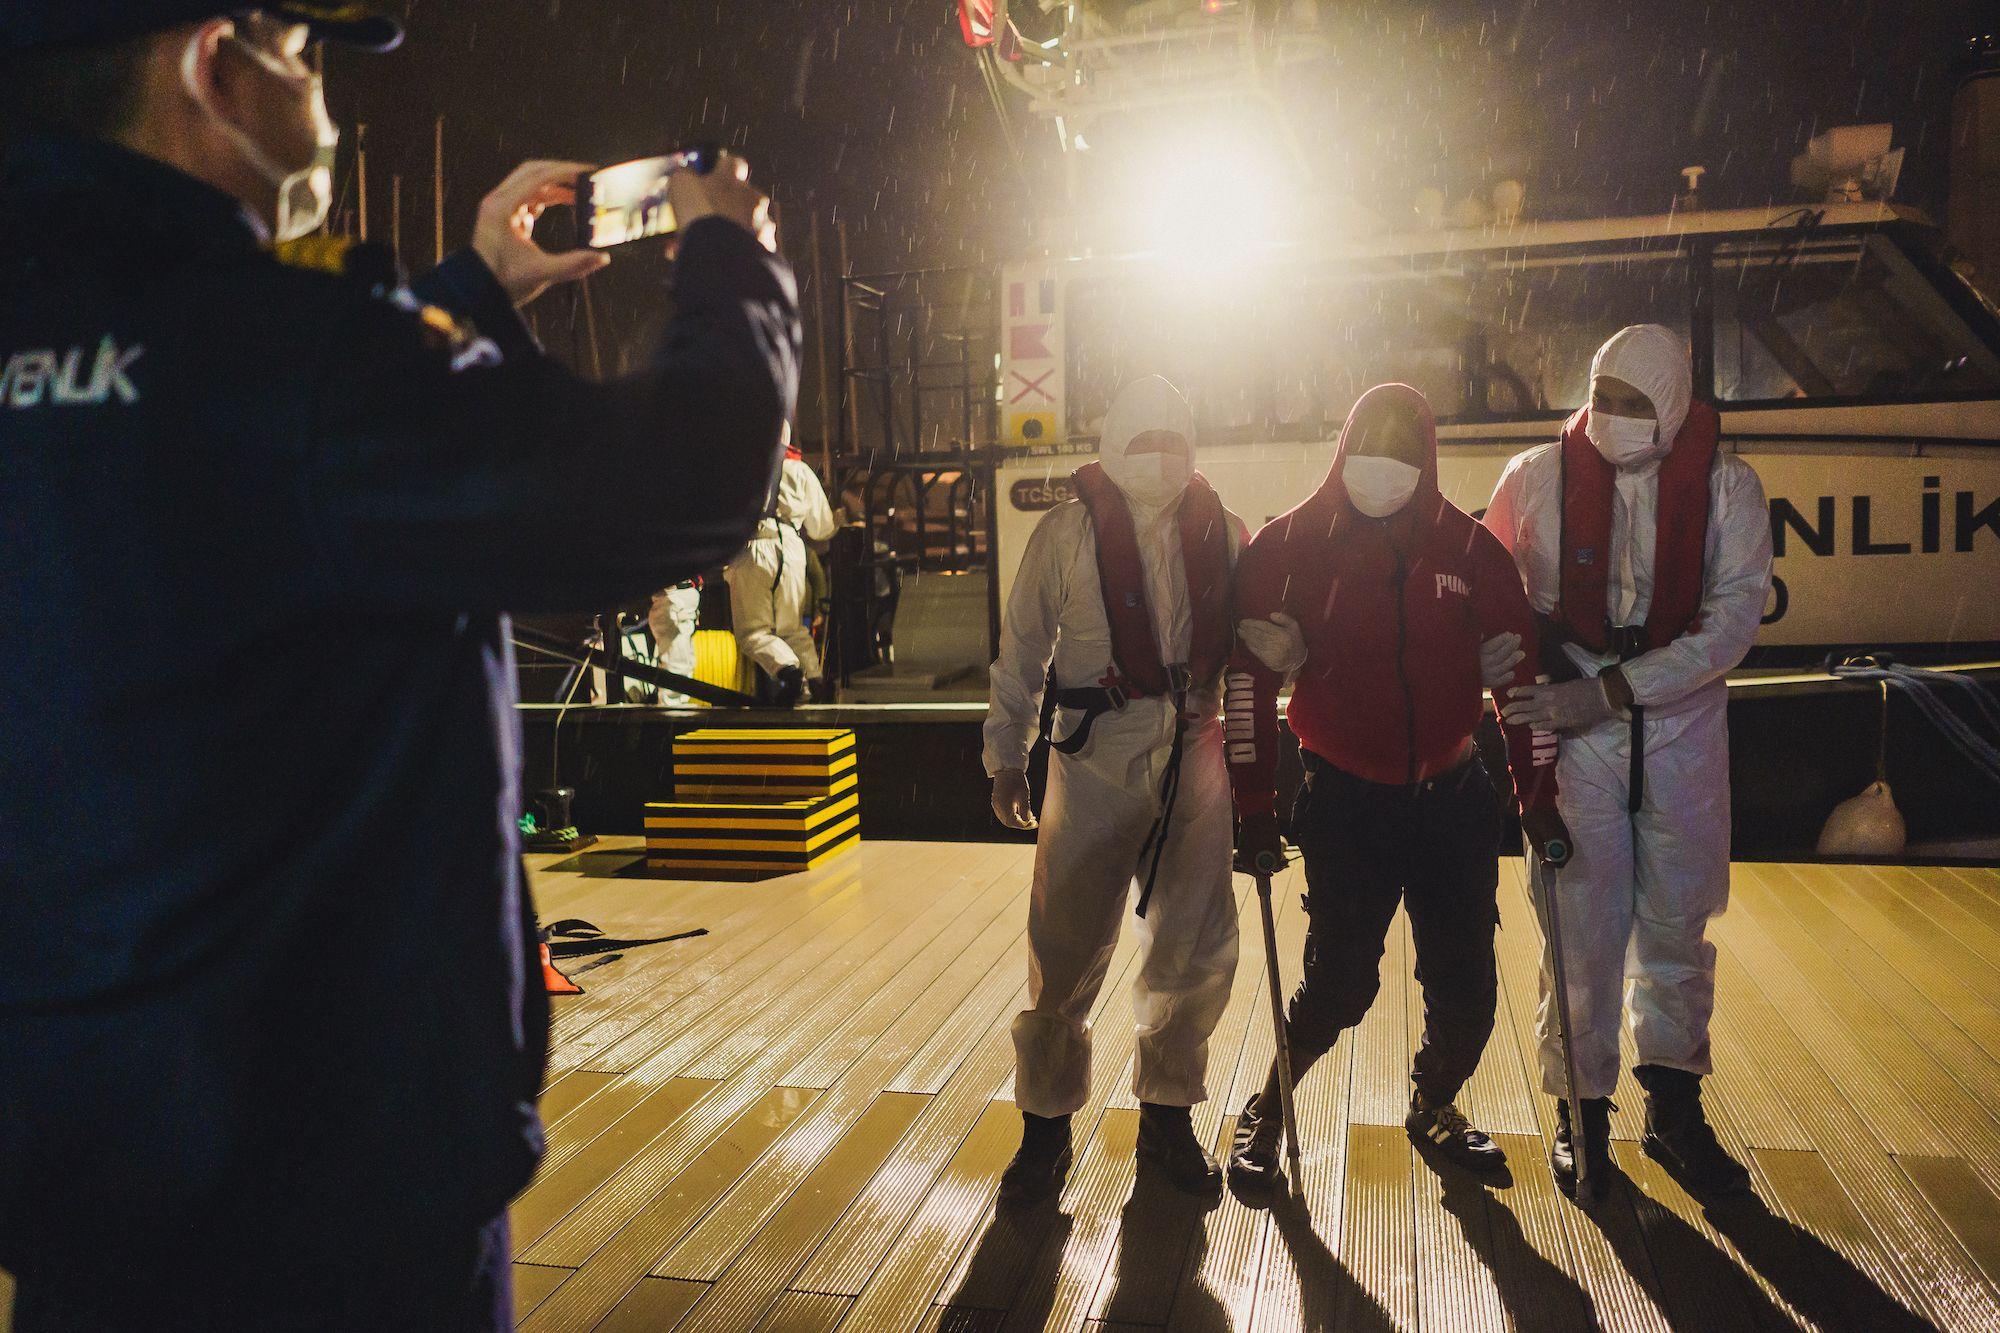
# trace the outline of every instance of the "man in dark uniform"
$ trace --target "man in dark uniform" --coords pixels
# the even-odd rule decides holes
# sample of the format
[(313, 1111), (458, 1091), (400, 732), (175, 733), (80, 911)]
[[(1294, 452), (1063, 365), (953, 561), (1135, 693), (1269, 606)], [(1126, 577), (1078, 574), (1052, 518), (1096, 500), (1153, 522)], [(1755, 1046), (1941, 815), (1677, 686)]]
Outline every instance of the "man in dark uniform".
[[(391, 46), (399, 31), (363, 5), (284, 3), (226, 15), (226, 0), (9, 0), (0, 10), (0, 107), (10, 134), (0, 170), (0, 714), (0, 1264), (18, 1276), (17, 1328), (499, 1328), (509, 1324), (504, 1206), (529, 1178), (542, 1148), (535, 1108), (547, 1030), (518, 855), (519, 745), (507, 612), (599, 607), (682, 579), (739, 549), (766, 509), (796, 388), (798, 321), (791, 272), (754, 238), (767, 206), (735, 160), (672, 187), (681, 231), (673, 320), (649, 371), (611, 384), (585, 384), (539, 353), (513, 308), (548, 284), (593, 271), (602, 256), (545, 254), (528, 234), (577, 164), (531, 163), (484, 203), (473, 245), (411, 294), (378, 264), (299, 268), (271, 244), (314, 229), (331, 130), (302, 48), (314, 34)], [(624, 501), (616, 527), (601, 521), (604, 495)]]

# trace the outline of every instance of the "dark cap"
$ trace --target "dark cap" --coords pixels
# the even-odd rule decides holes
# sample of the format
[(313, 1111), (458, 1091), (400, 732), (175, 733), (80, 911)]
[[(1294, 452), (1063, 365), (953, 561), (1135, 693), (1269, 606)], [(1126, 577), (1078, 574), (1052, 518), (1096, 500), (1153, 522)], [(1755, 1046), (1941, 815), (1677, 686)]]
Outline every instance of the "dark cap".
[(182, 24), (256, 10), (282, 21), (307, 25), (313, 35), (365, 50), (386, 51), (396, 46), (404, 36), (401, 24), (365, 0), (272, 0), (248, 5), (239, 0), (0, 0), (0, 49), (47, 50), (108, 44)]

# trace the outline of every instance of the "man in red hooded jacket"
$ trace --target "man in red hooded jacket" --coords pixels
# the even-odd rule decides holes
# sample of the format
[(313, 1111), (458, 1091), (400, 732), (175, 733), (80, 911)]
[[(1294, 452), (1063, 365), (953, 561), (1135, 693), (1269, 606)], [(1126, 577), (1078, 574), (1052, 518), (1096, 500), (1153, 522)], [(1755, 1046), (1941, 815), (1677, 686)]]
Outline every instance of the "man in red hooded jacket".
[[(1228, 757), (1240, 817), (1238, 869), (1285, 863), (1275, 808), (1276, 696), (1286, 674), (1296, 674), (1289, 716), (1308, 775), (1294, 807), (1291, 832), (1305, 859), (1309, 927), (1302, 984), (1292, 998), (1287, 1024), (1294, 1075), (1299, 1078), (1374, 1001), (1383, 942), (1400, 900), (1410, 915), (1424, 995), (1425, 1023), (1406, 1128), (1418, 1143), (1463, 1166), (1489, 1170), (1505, 1164), (1503, 1151), (1456, 1110), (1454, 1098), (1477, 1064), (1493, 1025), (1497, 988), (1493, 946), (1502, 812), (1471, 738), (1483, 715), (1481, 644), (1505, 634), (1517, 634), (1527, 652), (1512, 669), (1516, 683), (1532, 684), (1536, 626), (1512, 561), (1498, 540), (1444, 498), (1437, 485), (1435, 426), (1429, 406), (1418, 390), (1394, 383), (1365, 393), (1349, 415), (1327, 478), (1312, 498), (1265, 526), (1242, 555), (1236, 579), (1240, 642), (1227, 674)], [(1554, 736), (1506, 725), (1509, 761), (1530, 843), (1551, 857), (1566, 857), (1568, 836), (1556, 812)], [(1276, 1068), (1241, 1116), (1229, 1172), (1240, 1189), (1276, 1183), (1280, 1129)]]

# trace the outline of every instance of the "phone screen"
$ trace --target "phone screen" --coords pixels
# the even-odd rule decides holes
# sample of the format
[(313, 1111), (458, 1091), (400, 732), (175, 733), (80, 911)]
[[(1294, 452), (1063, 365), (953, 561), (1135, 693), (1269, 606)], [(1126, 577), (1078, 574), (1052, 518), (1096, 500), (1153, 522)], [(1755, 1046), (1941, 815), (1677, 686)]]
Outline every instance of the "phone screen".
[(682, 165), (682, 155), (676, 154), (637, 160), (605, 168), (586, 177), (577, 195), (590, 248), (604, 248), (673, 233), (677, 225), (667, 197), (667, 183), (674, 170)]
[(601, 169), (580, 179), (576, 194), (580, 216), (590, 248), (604, 248), (671, 234), (678, 227), (667, 197), (667, 181), (678, 170), (691, 170), (704, 174), (714, 166), (718, 153), (713, 145), (700, 145), (669, 154), (636, 160)]

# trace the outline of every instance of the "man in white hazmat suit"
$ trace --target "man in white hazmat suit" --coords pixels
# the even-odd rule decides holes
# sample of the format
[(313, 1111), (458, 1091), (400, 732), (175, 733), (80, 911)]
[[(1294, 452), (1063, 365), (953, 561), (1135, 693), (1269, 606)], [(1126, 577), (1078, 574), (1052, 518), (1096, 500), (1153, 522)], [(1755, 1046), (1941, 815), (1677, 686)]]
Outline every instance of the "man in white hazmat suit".
[[(1744, 658), (1758, 630), (1772, 580), (1772, 542), (1762, 486), (1749, 465), (1719, 451), (1715, 409), (1692, 400), (1688, 346), (1662, 325), (1621, 329), (1593, 360), (1591, 404), (1569, 418), (1560, 440), (1514, 458), (1501, 479), (1483, 520), (1515, 557), (1542, 625), (1544, 683), (1511, 690), (1502, 712), (1508, 721), (1560, 732), (1559, 811), (1575, 835), (1575, 858), (1559, 872), (1532, 866), (1535, 892), (1557, 894), (1585, 1142), (1592, 1166), (1608, 1163), (1608, 1111), (1618, 1077), (1621, 1006), (1629, 1015), (1646, 1112), (1645, 1147), (1695, 1192), (1714, 1194), (1744, 1188), (1748, 1173), (1720, 1147), (1702, 1112), (1699, 1079), (1709, 1073), (1715, 954), (1704, 928), (1726, 906), (1731, 859), (1726, 673)], [(1539, 1025), (1543, 1087), (1559, 1097), (1567, 1084), (1553, 1019), (1550, 971), (1545, 960)], [(1575, 1171), (1568, 1107), (1561, 1103), (1552, 1162), (1559, 1181), (1573, 1190)]]
[(1219, 676), (1233, 644), (1229, 582), (1245, 529), (1193, 467), (1191, 413), (1177, 389), (1150, 376), (1125, 387), (1106, 415), (1099, 460), (1076, 473), (1078, 497), (1046, 513), (1025, 548), (1009, 599), (999, 658), (993, 666), (984, 755), (997, 817), (1010, 828), (1034, 828), (1026, 770), (1053, 659), (1056, 710), (1029, 916), (1029, 1008), (1015, 1018), (1016, 1099), (1025, 1120), (1022, 1146), (1001, 1180), (1002, 1203), (1032, 1203), (1060, 1189), (1071, 1159), (1069, 1118), (1088, 1096), (1092, 1036), (1087, 1023), (1136, 883), (1142, 954), (1133, 993), (1136, 1030), (1135, 1091), (1142, 1107), (1137, 1153), (1141, 1163), (1193, 1192), (1218, 1188), (1221, 1171), (1193, 1134), (1189, 1107), (1205, 1099), (1206, 1044), (1225, 1006), (1237, 957), (1236, 905), (1231, 880), (1232, 810), (1221, 728)]
[(805, 700), (807, 681), (820, 675), (820, 661), (804, 619), (807, 595), (806, 539), (817, 542), (831, 538), (837, 523), (822, 485), (799, 451), (788, 444), (773, 506), (746, 547), (726, 566), (725, 577), (729, 588), (732, 625), (741, 653), (755, 662), (775, 683), (774, 701), (787, 708)]
[[(694, 636), (698, 628), (702, 581), (697, 576), (654, 594), (649, 607), (648, 626), (655, 642), (658, 664), (664, 669), (686, 677), (693, 677), (698, 661)], [(662, 690), (662, 698), (669, 703), (686, 703), (688, 696)]]

